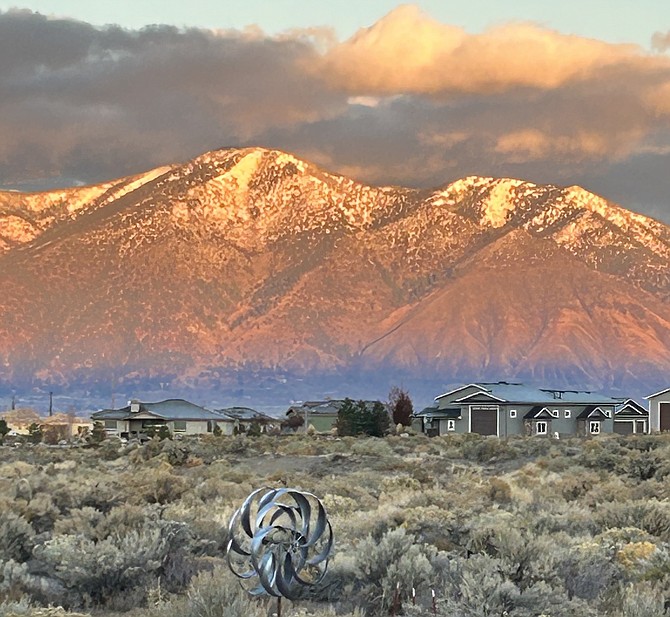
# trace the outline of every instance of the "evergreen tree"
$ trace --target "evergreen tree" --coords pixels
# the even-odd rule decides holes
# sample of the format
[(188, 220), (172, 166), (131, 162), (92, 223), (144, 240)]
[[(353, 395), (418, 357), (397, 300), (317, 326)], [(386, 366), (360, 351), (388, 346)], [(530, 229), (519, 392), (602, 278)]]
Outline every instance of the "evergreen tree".
[(345, 399), (344, 403), (338, 412), (338, 417), (336, 425), (339, 436), (346, 436), (365, 435), (379, 437), (383, 436), (388, 431), (390, 423), (388, 414), (385, 407), (381, 402), (377, 401), (371, 406), (368, 402), (361, 400), (355, 403), (350, 399)]
[(36, 444), (43, 442), (43, 431), (41, 426), (36, 423), (32, 423), (28, 428), (29, 440), (31, 443)]
[(4, 418), (0, 418), (0, 444), (3, 442), (4, 438), (9, 432), (10, 430), (8, 425), (5, 419)]
[(156, 433), (156, 435), (161, 441), (167, 439), (171, 439), (171, 434), (169, 429), (167, 425), (161, 425), (158, 429)]
[(339, 436), (352, 436), (357, 434), (357, 424), (356, 419), (358, 412), (357, 407), (351, 399), (346, 398), (343, 404), (338, 411), (338, 416), (336, 424), (337, 432)]
[(390, 423), (389, 415), (385, 406), (380, 401), (376, 401), (372, 407), (368, 412), (371, 418), (370, 424), (370, 428), (367, 432), (368, 435), (376, 437), (382, 437), (389, 431)]

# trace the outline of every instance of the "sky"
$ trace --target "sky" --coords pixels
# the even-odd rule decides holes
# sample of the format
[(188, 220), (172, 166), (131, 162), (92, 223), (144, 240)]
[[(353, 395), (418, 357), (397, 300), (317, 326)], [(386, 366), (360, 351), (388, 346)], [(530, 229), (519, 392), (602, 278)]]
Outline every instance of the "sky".
[(508, 176), (543, 183), (578, 184), (626, 207), (670, 222), (670, 3), (665, 0), (564, 0), (560, 3), (531, 0), (427, 0), (408, 5), (381, 0), (322, 2), (314, 0), (162, 1), (33, 0), (22, 6), (0, 0), (0, 188), (31, 188), (97, 182), (188, 159), (210, 149), (255, 145), (288, 150), (325, 168), (369, 183), (435, 187), (467, 175)]

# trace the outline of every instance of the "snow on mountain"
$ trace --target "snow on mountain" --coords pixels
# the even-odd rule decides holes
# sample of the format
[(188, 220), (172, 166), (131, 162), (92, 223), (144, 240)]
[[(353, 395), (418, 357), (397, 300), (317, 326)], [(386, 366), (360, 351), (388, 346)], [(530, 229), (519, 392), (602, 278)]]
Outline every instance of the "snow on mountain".
[(0, 283), (6, 292), (0, 300), (0, 385), (25, 379), (43, 383), (97, 383), (111, 371), (127, 380), (158, 379), (205, 387), (220, 387), (242, 374), (378, 374), (385, 371), (440, 379), (447, 383), (461, 379), (518, 378), (575, 386), (624, 386), (631, 382), (655, 384), (670, 370), (670, 229), (661, 223), (626, 210), (580, 188), (539, 185), (515, 179), (468, 177), (432, 191), (393, 187), (371, 187), (325, 171), (282, 151), (254, 148), (211, 151), (191, 161), (93, 187), (34, 194), (0, 193)]

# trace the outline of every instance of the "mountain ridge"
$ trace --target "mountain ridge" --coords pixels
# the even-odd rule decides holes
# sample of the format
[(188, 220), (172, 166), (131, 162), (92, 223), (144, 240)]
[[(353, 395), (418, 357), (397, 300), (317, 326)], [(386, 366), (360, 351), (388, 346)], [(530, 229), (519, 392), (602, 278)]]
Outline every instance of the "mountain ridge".
[[(371, 187), (323, 170), (288, 153), (258, 147), (208, 152), (182, 165), (171, 165), (93, 187), (33, 194), (0, 193), (0, 283), (7, 292), (0, 302), (0, 383), (101, 384), (110, 370), (126, 381), (158, 380), (215, 389), (259, 373), (307, 375), (357, 371), (434, 377), (447, 383), (463, 379), (516, 378), (575, 386), (622, 387), (635, 381), (657, 385), (670, 368), (670, 228), (657, 221), (628, 211), (578, 187), (559, 187), (516, 180), (470, 176), (431, 190), (388, 186)], [(16, 223), (16, 218), (31, 223), (26, 229)]]

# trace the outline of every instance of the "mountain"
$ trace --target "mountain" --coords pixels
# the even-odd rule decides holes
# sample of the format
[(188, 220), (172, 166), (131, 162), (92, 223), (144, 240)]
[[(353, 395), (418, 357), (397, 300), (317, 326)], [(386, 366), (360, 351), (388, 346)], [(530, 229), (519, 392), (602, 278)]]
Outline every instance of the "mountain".
[(135, 386), (148, 383), (214, 389), (254, 382), (266, 388), (289, 379), (328, 379), (343, 391), (350, 379), (426, 380), (444, 384), (477, 379), (519, 379), (544, 385), (643, 392), (664, 383), (670, 373), (670, 227), (626, 210), (580, 188), (538, 185), (520, 180), (468, 177), (435, 190), (366, 186), (279, 151), (249, 148), (212, 151), (191, 161), (96, 186), (40, 193), (0, 193), (0, 350), (0, 383), (7, 387), (29, 386), (109, 388), (110, 380)]

